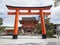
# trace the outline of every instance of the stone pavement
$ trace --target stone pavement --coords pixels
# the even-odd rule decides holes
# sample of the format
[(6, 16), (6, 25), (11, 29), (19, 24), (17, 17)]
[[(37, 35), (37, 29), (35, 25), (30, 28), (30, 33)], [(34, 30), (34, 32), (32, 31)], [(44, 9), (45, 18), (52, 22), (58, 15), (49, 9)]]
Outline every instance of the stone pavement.
[(0, 36), (0, 45), (60, 45), (60, 39), (54, 38), (41, 39), (41, 37), (39, 36), (19, 36), (18, 39), (12, 39), (12, 36)]

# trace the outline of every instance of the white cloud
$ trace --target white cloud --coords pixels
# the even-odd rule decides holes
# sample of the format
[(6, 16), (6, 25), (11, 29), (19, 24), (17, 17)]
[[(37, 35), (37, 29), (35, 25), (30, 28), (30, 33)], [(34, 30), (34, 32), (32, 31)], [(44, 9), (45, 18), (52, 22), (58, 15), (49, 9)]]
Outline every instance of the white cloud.
[(57, 22), (57, 24), (60, 23), (60, 6), (56, 7), (55, 7), (51, 9), (51, 16), (50, 14), (51, 22), (52, 22), (56, 24)]

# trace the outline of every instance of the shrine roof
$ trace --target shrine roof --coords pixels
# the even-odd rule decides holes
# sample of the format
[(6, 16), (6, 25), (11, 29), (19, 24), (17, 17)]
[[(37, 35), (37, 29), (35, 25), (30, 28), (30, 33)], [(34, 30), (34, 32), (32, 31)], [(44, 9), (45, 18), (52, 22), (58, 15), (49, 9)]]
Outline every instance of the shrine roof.
[(28, 21), (34, 22), (38, 22), (38, 20), (18, 20), (24, 22), (30, 22)]
[(35, 21), (37, 21), (40, 20), (35, 18), (37, 17), (21, 17), (23, 18), (19, 21), (33, 21), (31, 20)]
[(22, 17), (22, 20), (19, 20), (19, 22), (38, 22), (40, 20), (38, 20), (34, 17)]
[(19, 20), (20, 24), (22, 24), (26, 23), (26, 24), (30, 23), (31, 24), (32, 23), (37, 24), (38, 22), (38, 20)]
[(22, 17), (22, 20), (36, 20), (36, 18), (34, 17)]

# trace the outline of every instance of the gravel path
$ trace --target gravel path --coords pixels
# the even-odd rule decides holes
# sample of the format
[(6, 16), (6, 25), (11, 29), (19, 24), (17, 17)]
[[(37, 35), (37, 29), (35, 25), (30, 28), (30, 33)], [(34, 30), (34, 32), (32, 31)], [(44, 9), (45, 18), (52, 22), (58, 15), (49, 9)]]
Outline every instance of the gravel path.
[(19, 36), (18, 39), (12, 39), (12, 36), (0, 36), (0, 45), (60, 45), (60, 39), (54, 38), (41, 39), (41, 37), (39, 36)]

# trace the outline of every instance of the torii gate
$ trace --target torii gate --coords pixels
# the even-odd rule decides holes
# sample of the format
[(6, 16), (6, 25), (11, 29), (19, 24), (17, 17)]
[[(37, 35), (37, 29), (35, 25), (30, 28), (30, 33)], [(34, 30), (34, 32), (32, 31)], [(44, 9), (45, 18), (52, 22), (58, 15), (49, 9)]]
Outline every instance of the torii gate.
[[(52, 13), (48, 12), (43, 12), (43, 10), (49, 10), (52, 6), (53, 5), (39, 7), (22, 7), (14, 6), (6, 5), (9, 10), (16, 10), (16, 12), (8, 12), (8, 15), (15, 15), (15, 21), (14, 28), (13, 39), (17, 39), (18, 31), (18, 16), (21, 15), (25, 15), (26, 14), (27, 15), (34, 14), (32, 15), (37, 14), (40, 16), (41, 20), (42, 33), (42, 37), (43, 39), (47, 38), (46, 34), (46, 30), (44, 20), (44, 15), (48, 15)], [(20, 10), (28, 10), (28, 12), (20, 12)], [(39, 12), (31, 12), (31, 10), (39, 10)]]

